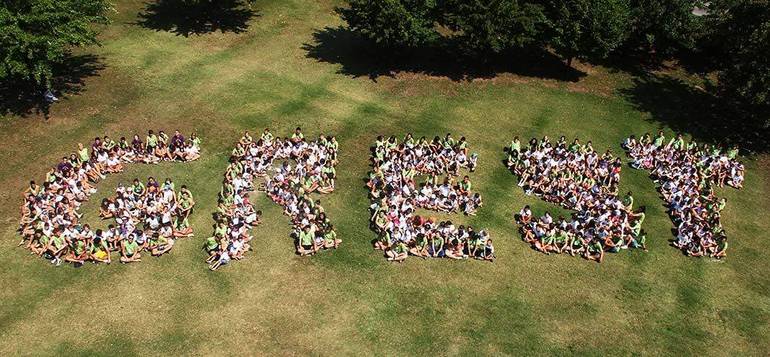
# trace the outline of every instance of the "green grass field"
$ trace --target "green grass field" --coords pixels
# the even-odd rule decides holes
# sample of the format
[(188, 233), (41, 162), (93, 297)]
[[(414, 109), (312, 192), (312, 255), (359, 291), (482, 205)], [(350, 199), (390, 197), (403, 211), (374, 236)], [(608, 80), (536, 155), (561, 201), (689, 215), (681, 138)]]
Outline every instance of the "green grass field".
[[(256, 1), (254, 15), (243, 30), (184, 35), (179, 31), (148, 28), (137, 23), (145, 1), (117, 0), (114, 22), (102, 32), (103, 47), (89, 48), (104, 68), (87, 78), (79, 93), (70, 95), (52, 107), (50, 117), (5, 115), (0, 123), (0, 213), (3, 217), (0, 226), (0, 355), (87, 354), (243, 354), (394, 355), (563, 354), (770, 355), (770, 253), (766, 236), (770, 228), (770, 158), (763, 155), (742, 158), (748, 168), (744, 190), (720, 190), (729, 201), (722, 220), (732, 241), (726, 261), (688, 258), (669, 245), (672, 225), (647, 173), (623, 168), (621, 191), (634, 190), (637, 205), (648, 205), (649, 252), (635, 251), (610, 254), (602, 265), (571, 257), (539, 254), (519, 239), (511, 213), (530, 203), (538, 214), (557, 208), (524, 193), (502, 163), (504, 147), (515, 134), (523, 138), (564, 135), (593, 141), (595, 148), (623, 154), (619, 144), (625, 136), (660, 129), (704, 135), (696, 123), (698, 108), (669, 87), (639, 89), (642, 74), (578, 65), (586, 74), (573, 83), (525, 71), (502, 72), (488, 78), (460, 79), (440, 71), (416, 70), (369, 76), (378, 59), (363, 59), (340, 32), (333, 1)], [(56, 160), (96, 136), (120, 137), (155, 129), (175, 130), (196, 131), (203, 140), (203, 159), (189, 164), (135, 165), (103, 182), (84, 210), (87, 222), (99, 227), (97, 201), (113, 193), (116, 183), (150, 175), (188, 185), (199, 202), (192, 220), (196, 238), (180, 241), (170, 254), (138, 264), (57, 268), (17, 247), (20, 194), (29, 179), (39, 180)], [(475, 218), (453, 216), (454, 220), (490, 230), (500, 258), (495, 262), (408, 259), (404, 264), (389, 264), (369, 243), (375, 236), (368, 228), (368, 197), (362, 182), (368, 171), (368, 149), (378, 134), (406, 134), (466, 136), (480, 157), (478, 170), (470, 176), (486, 203)], [(255, 231), (255, 252), (215, 273), (207, 270), (200, 246), (211, 230), (213, 212), (229, 152), (242, 131), (268, 128), (283, 136), (298, 125), (309, 135), (336, 133), (342, 147), (337, 192), (321, 198), (344, 243), (340, 249), (307, 259), (295, 256), (289, 236), (290, 225), (278, 206), (262, 196), (256, 200), (266, 222)], [(676, 79), (675, 72), (645, 75)]]

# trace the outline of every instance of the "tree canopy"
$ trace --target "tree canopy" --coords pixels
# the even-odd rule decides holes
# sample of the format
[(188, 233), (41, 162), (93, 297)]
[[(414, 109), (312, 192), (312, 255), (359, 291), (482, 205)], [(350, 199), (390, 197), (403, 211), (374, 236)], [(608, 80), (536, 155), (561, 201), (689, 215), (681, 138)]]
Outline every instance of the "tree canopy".
[(38, 84), (48, 85), (51, 79), (53, 66), (63, 62), (72, 47), (83, 46), (97, 43), (95, 24), (108, 23), (107, 13), (111, 10), (111, 5), (105, 0), (7, 0), (0, 3), (0, 80), (10, 79), (14, 80), (33, 81)]
[(693, 12), (696, 7), (704, 6), (702, 0), (631, 0), (630, 7), (631, 12), (630, 35), (626, 45), (628, 50), (641, 49), (649, 52), (653, 52), (660, 56), (669, 56), (680, 50), (693, 49), (699, 29), (702, 22)]
[(494, 1), (472, 0), (448, 0), (443, 3), (442, 10), (442, 25), (452, 30), (460, 41), (462, 48), (468, 51), (487, 51), (498, 52), (510, 48), (524, 48), (529, 46), (541, 44), (543, 32), (547, 22), (542, 6), (534, 2), (522, 0), (500, 0)]
[(720, 50), (716, 60), (719, 70), (717, 89), (720, 95), (730, 103), (732, 108), (741, 116), (765, 127), (770, 126), (770, 2), (764, 1), (742, 1), (731, 3), (725, 8), (715, 7), (713, 15), (716, 24), (711, 39)]
[(551, 33), (549, 37), (549, 44), (559, 55), (570, 63), (573, 58), (604, 58), (621, 45), (626, 38), (629, 27), (630, 9), (628, 0), (574, 0), (568, 1), (552, 0), (548, 2), (549, 16), (551, 23)]
[[(770, 125), (770, 7), (767, 0), (716, 0), (705, 2), (701, 0), (380, 0), (348, 0), (349, 6), (338, 10), (351, 29), (369, 39), (391, 47), (418, 47), (437, 41), (451, 41), (457, 50), (483, 61), (486, 53), (535, 48), (554, 52), (570, 65), (573, 58), (593, 60), (611, 55), (626, 56), (640, 52), (648, 54), (652, 60), (700, 55), (716, 65), (718, 80), (716, 93), (732, 107), (738, 118), (765, 126)], [(706, 17), (694, 14), (695, 8), (706, 8)]]
[[(668, 47), (666, 40), (680, 32), (685, 33), (690, 27), (678, 28), (672, 25), (694, 16), (680, 16), (685, 6), (685, 1), (679, 0), (681, 7), (670, 7), (676, 10), (669, 14), (669, 8), (653, 0), (385, 0), (381, 1), (361, 0), (348, 0), (348, 7), (337, 9), (352, 30), (377, 43), (392, 47), (415, 47), (437, 40), (453, 40), (461, 51), (468, 53), (493, 52), (498, 53), (508, 49), (552, 48), (568, 62), (573, 58), (603, 58), (619, 48), (628, 40), (643, 38)], [(659, 13), (669, 16), (656, 21), (646, 20), (629, 21), (639, 16)], [(639, 32), (634, 36), (628, 36), (634, 31)]]
[(426, 43), (436, 38), (438, 34), (434, 25), (436, 4), (436, 0), (385, 0), (379, 1), (357, 0), (349, 0), (349, 8), (340, 8), (336, 10), (348, 24), (350, 28), (386, 47), (415, 47)]

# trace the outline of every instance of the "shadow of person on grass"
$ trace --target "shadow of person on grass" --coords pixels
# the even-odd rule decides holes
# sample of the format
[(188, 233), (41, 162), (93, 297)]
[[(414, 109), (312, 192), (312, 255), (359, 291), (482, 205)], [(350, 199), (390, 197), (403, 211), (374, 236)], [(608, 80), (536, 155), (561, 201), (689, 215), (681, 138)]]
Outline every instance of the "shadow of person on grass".
[(575, 82), (587, 74), (566, 65), (556, 56), (546, 51), (527, 52), (523, 51), (512, 51), (495, 55), (484, 56), (482, 60), (460, 55), (458, 48), (450, 39), (440, 44), (397, 54), (392, 51), (379, 47), (345, 27), (326, 27), (313, 33), (313, 42), (303, 44), (302, 49), (306, 51), (306, 57), (322, 62), (343, 65), (338, 73), (355, 77), (367, 76), (374, 81), (381, 76), (393, 77), (400, 72), (415, 73), (448, 78), (454, 81), (466, 81), (479, 78), (486, 79), (493, 78), (502, 73), (509, 73), (521, 76)]
[(245, 32), (248, 28), (248, 22), (254, 17), (259, 16), (258, 12), (252, 8), (249, 0), (159, 0), (147, 4), (145, 8), (139, 15), (138, 25), (158, 31), (169, 31), (182, 36), (199, 35), (219, 31), (223, 33), (229, 32), (238, 33)]
[(770, 143), (767, 136), (767, 130), (756, 124), (740, 120), (719, 97), (715, 96), (712, 88), (703, 89), (689, 84), (680, 79), (665, 75), (646, 73), (635, 78), (631, 88), (622, 89), (618, 92), (635, 106), (637, 110), (649, 113), (651, 121), (668, 126), (675, 131), (691, 135), (697, 142), (721, 145), (737, 145), (740, 149), (758, 153), (768, 152)]
[[(50, 107), (53, 103), (44, 99), (45, 88), (31, 81), (6, 80), (8, 81), (0, 81), (0, 115), (14, 115), (23, 117), (32, 114), (43, 114), (47, 120)], [(86, 78), (96, 76), (105, 67), (100, 58), (93, 55), (81, 55), (79, 56), (70, 56), (62, 63), (53, 67), (53, 77), (51, 81), (51, 92), (60, 99), (79, 94), (84, 90)]]

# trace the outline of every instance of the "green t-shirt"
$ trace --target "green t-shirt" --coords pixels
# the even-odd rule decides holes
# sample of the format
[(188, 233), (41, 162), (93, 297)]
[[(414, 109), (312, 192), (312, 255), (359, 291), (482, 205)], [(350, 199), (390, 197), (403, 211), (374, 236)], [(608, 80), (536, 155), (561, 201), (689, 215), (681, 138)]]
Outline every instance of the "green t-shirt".
[(139, 247), (138, 243), (134, 240), (135, 241), (130, 241), (126, 242), (124, 246), (126, 254), (129, 255), (134, 255), (136, 251), (137, 251)]
[(336, 177), (336, 170), (334, 167), (330, 166), (326, 166), (322, 168), (322, 173), (328, 175), (326, 176), (331, 175), (331, 177)]
[(444, 239), (441, 237), (437, 237), (439, 238), (434, 238), (432, 242), (432, 246), (435, 252), (436, 251), (440, 250), (443, 248), (444, 244)]
[(57, 235), (59, 236), (53, 236), (52, 238), (52, 242), (54, 246), (55, 246), (57, 250), (60, 249), (66, 245), (66, 241), (64, 237), (61, 235)]
[(566, 232), (562, 231), (560, 231), (556, 236), (555, 240), (561, 243), (566, 242), (566, 241), (568, 237)]
[(300, 244), (303, 246), (307, 246), (312, 245), (313, 241), (313, 236), (311, 232), (307, 231), (301, 231), (299, 235)]
[(512, 141), (510, 147), (510, 151), (513, 152), (519, 153), (521, 149), (521, 143), (518, 141)]
[(158, 140), (157, 136), (153, 134), (154, 135), (148, 135), (146, 138), (146, 143), (148, 147), (155, 148), (153, 147), (157, 146)]
[(78, 150), (78, 154), (81, 161), (88, 161), (89, 159), (88, 149), (84, 147), (83, 149)]
[(225, 236), (227, 232), (227, 227), (223, 225), (217, 225), (215, 228), (214, 235), (217, 236)]
[(638, 216), (637, 221), (639, 222), (640, 226), (641, 224), (644, 220), (646, 218), (646, 214), (644, 213), (639, 213)]
[(428, 242), (427, 238), (423, 236), (417, 243), (417, 246), (421, 247), (419, 248), (421, 249), (425, 248), (427, 246)]
[(675, 138), (671, 140), (669, 144), (675, 149), (678, 150), (680, 150), (684, 148), (684, 140), (681, 138)]
[(186, 209), (190, 207), (191, 207), (191, 202), (189, 198), (183, 197), (185, 198), (183, 198), (179, 200), (179, 204), (182, 209)]
[(623, 200), (623, 205), (627, 207), (632, 207), (634, 202), (634, 200), (633, 196), (629, 195), (626, 195)]
[(216, 238), (214, 237), (210, 237), (206, 239), (205, 245), (207, 250), (214, 250), (218, 248), (219, 244)]
[(78, 240), (74, 242), (73, 248), (76, 255), (82, 255), (85, 250), (85, 242), (82, 240)]

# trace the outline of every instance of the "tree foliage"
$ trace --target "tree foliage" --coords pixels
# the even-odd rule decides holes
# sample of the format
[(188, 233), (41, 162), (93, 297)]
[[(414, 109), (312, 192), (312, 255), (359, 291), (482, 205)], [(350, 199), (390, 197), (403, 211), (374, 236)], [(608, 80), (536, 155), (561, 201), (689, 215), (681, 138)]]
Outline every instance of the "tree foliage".
[(469, 51), (486, 51), (499, 52), (511, 48), (521, 48), (544, 43), (543, 36), (547, 21), (544, 12), (544, 8), (539, 4), (522, 0), (448, 0), (444, 3), (443, 12), (443, 25), (455, 32), (464, 48)]
[(607, 56), (625, 41), (629, 27), (630, 7), (628, 0), (550, 0), (548, 4), (548, 15), (551, 20), (551, 31), (549, 42), (556, 53), (569, 62), (574, 58), (603, 58)]
[[(626, 40), (631, 15), (630, 0), (377, 0), (349, 0), (346, 8), (337, 9), (351, 29), (369, 39), (390, 47), (413, 47), (420, 46), (435, 40), (452, 40), (463, 53), (501, 52), (505, 50), (552, 47), (565, 59), (605, 57)], [(645, 30), (653, 29), (654, 25), (646, 25)]]
[(72, 47), (83, 46), (97, 43), (95, 24), (108, 23), (107, 14), (112, 6), (105, 0), (7, 0), (0, 3), (0, 80), (16, 80), (31, 81), (45, 85), (49, 84), (52, 76), (52, 66), (63, 62)]
[(693, 12), (696, 7), (703, 6), (703, 0), (631, 0), (630, 6), (631, 12), (631, 29), (627, 48), (632, 49), (640, 48), (664, 56), (670, 55), (682, 49), (693, 49), (701, 21)]
[(735, 1), (726, 8), (713, 7), (712, 19), (716, 22), (711, 38), (721, 50), (717, 59), (720, 69), (717, 88), (720, 94), (741, 117), (766, 127), (770, 124), (770, 3), (766, 0), (760, 1)]
[(436, 0), (380, 0), (376, 1), (362, 0), (350, 0), (348, 8), (338, 8), (337, 11), (348, 24), (350, 28), (377, 43), (387, 47), (415, 47), (426, 43), (439, 36), (434, 25), (436, 5)]

